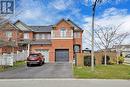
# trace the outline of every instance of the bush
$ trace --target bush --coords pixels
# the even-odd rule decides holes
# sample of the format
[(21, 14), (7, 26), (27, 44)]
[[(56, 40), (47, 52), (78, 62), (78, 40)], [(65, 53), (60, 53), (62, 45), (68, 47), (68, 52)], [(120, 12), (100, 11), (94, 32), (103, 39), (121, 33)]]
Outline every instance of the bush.
[(112, 60), (109, 60), (109, 64), (112, 65), (116, 64), (116, 62)]
[(124, 57), (123, 56), (119, 56), (118, 59), (118, 63), (121, 64), (124, 62)]

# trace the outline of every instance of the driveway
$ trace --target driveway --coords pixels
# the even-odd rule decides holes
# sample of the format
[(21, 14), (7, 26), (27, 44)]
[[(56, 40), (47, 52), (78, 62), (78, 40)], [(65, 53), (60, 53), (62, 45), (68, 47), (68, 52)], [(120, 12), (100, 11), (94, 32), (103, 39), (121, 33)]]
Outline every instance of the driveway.
[(35, 78), (71, 78), (73, 77), (72, 68), (72, 64), (67, 62), (65, 63), (59, 63), (49, 64), (45, 64), (42, 66), (37, 66), (27, 67), (26, 65), (23, 67), (8, 71), (4, 72), (1, 72), (0, 74), (0, 78), (3, 79), (20, 79)]

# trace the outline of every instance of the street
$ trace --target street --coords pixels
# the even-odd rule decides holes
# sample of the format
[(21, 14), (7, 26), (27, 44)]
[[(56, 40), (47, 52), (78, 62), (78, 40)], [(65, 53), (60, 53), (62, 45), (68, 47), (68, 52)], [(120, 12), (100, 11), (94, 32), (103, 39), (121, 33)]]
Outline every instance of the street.
[(0, 80), (0, 86), (3, 87), (130, 87), (130, 81), (128, 80), (105, 80), (89, 79), (85, 80), (81, 79), (80, 80), (74, 79), (10, 79), (12, 80), (2, 79), (4, 80)]
[(72, 68), (72, 64), (71, 64), (67, 62), (65, 63), (60, 63), (48, 64), (50, 63), (46, 64), (45, 64), (41, 66), (37, 66), (27, 67), (26, 65), (22, 67), (12, 70), (9, 70), (5, 72), (0, 72), (0, 79), (23, 79), (38, 78), (71, 78), (73, 77)]

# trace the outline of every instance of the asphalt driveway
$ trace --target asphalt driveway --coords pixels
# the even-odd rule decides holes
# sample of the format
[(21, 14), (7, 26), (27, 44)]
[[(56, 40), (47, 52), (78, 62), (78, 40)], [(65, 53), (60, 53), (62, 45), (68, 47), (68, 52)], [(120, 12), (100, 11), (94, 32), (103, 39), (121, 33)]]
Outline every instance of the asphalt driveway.
[(37, 66), (27, 67), (26, 65), (22, 67), (12, 70), (4, 72), (0, 72), (0, 79), (20, 79), (35, 78), (73, 78), (72, 65), (72, 64), (67, 62), (65, 63), (59, 63), (49, 64), (45, 64), (42, 66)]

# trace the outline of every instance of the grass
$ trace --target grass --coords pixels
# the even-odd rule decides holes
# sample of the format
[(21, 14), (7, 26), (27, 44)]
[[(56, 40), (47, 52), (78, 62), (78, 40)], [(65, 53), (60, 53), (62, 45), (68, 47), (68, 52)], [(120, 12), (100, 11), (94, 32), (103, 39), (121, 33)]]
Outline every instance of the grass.
[(0, 66), (0, 72), (3, 72), (9, 69), (14, 69), (19, 67), (25, 64), (25, 61), (16, 61), (18, 62), (14, 63), (14, 66)]
[(74, 67), (74, 74), (75, 78), (81, 78), (96, 79), (130, 79), (130, 65), (108, 65), (106, 66), (102, 65), (98, 65), (95, 67), (95, 71), (92, 72), (91, 69), (91, 67), (84, 67), (86, 66), (82, 67)]

